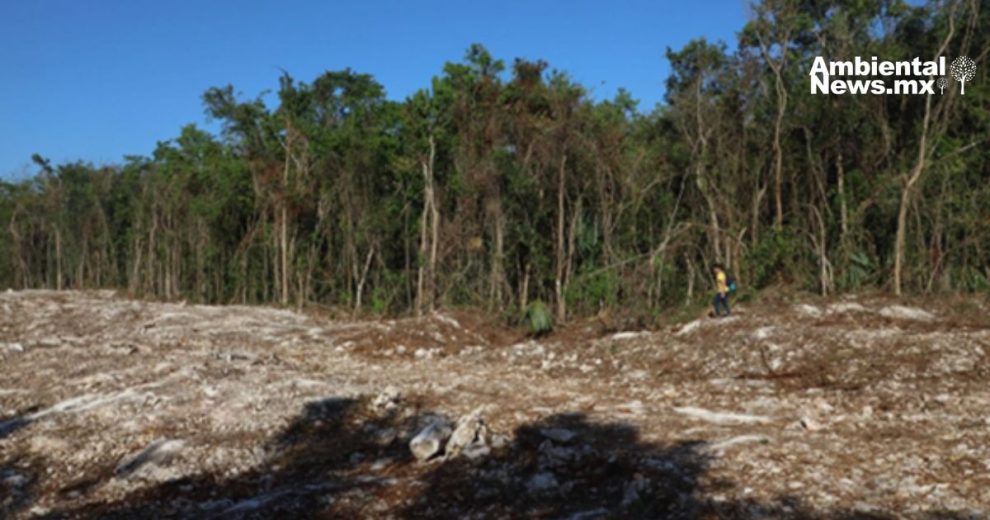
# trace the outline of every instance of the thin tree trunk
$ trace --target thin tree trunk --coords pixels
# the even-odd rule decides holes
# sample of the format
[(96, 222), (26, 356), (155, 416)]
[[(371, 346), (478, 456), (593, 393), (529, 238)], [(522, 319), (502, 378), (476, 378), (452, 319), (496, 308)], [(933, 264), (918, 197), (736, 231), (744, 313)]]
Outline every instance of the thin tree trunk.
[(56, 290), (62, 291), (62, 255), (61, 234), (57, 227), (53, 225), (55, 233), (56, 261)]
[(555, 256), (556, 266), (555, 282), (556, 312), (557, 321), (564, 321), (566, 317), (566, 304), (563, 292), (563, 281), (565, 265), (565, 174), (567, 158), (565, 153), (561, 159), (558, 174), (557, 235)]
[[(927, 94), (925, 101), (925, 109), (916, 162), (902, 190), (898, 214), (897, 226), (895, 242), (895, 261), (893, 277), (894, 291), (896, 296), (902, 296), (902, 277), (904, 250), (906, 238), (906, 222), (908, 207), (911, 201), (914, 187), (923, 173), (925, 166), (927, 154), (927, 142), (931, 111), (931, 94)], [(943, 54), (954, 34), (954, 21), (955, 9), (953, 4), (948, 17), (949, 23), (949, 30), (938, 51), (934, 59)]]
[(494, 235), (494, 244), (491, 261), (490, 288), (490, 308), (494, 310), (500, 310), (502, 307), (502, 289), (505, 282), (503, 261), (504, 249), (504, 232), (505, 220), (500, 201), (496, 200), (494, 203), (495, 207), (491, 216), (493, 221)]
[(840, 227), (841, 233), (840, 240), (840, 244), (845, 244), (848, 231), (848, 217), (847, 200), (845, 190), (843, 155), (839, 150), (836, 160), (837, 180), (837, 186), (840, 209)]
[(367, 257), (361, 274), (357, 282), (355, 304), (354, 309), (355, 313), (361, 311), (362, 303), (363, 290), (372, 261), (375, 251), (374, 245), (369, 248)]
[(429, 137), (429, 154), (426, 160), (421, 161), (422, 172), (424, 177), (423, 206), (420, 223), (420, 242), (417, 279), (416, 309), (417, 315), (422, 315), (427, 306), (432, 313), (435, 290), (433, 278), (435, 272), (436, 220), (435, 194), (433, 183), (433, 165), (435, 146), (432, 133)]
[(790, 31), (788, 29), (781, 37), (782, 54), (779, 62), (774, 60), (770, 55), (770, 51), (766, 43), (761, 39), (759, 43), (764, 58), (773, 71), (775, 79), (775, 90), (777, 97), (777, 108), (774, 127), (773, 147), (774, 159), (774, 178), (775, 228), (780, 229), (783, 225), (783, 201), (782, 197), (783, 155), (781, 140), (783, 121), (787, 106), (788, 98), (782, 75), (782, 71), (785, 60), (786, 47), (789, 42)]
[(434, 182), (434, 176), (435, 154), (436, 148), (434, 139), (431, 133), (429, 140), (430, 148), (429, 155), (430, 199), (431, 227), (430, 250), (428, 278), (427, 290), (429, 291), (429, 299), (428, 303), (430, 313), (434, 310), (437, 291), (436, 284), (436, 276), (439, 236), (439, 212), (437, 204)]
[(907, 211), (911, 200), (915, 183), (919, 180), (923, 172), (925, 164), (927, 134), (930, 115), (931, 95), (926, 96), (925, 112), (916, 162), (909, 177), (906, 181), (901, 194), (898, 216), (895, 244), (894, 289), (895, 295), (902, 296), (902, 275), (906, 228)]
[(531, 267), (529, 262), (527, 261), (525, 265), (519, 295), (519, 311), (524, 313), (528, 305), (528, 298), (530, 274)]

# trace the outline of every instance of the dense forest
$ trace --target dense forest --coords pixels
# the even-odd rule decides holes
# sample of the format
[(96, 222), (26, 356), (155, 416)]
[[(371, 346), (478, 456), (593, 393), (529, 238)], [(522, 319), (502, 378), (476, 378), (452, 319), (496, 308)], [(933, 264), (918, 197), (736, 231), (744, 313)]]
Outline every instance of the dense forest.
[[(990, 89), (986, 63), (990, 42), (990, 1), (956, 0), (917, 5), (897, 0), (766, 0), (756, 4), (732, 45), (698, 39), (665, 54), (671, 65), (664, 104), (645, 111), (626, 90), (609, 100), (595, 100), (587, 88), (541, 60), (500, 61), (481, 45), (470, 46), (462, 62), (450, 63), (422, 90), (401, 102), (391, 100), (372, 76), (351, 70), (329, 71), (306, 83), (283, 73), (273, 94), (244, 95), (227, 85), (203, 93), (206, 115), (224, 128), (219, 136), (190, 125), (158, 145), (151, 157), (126, 156), (120, 165), (55, 164), (36, 154), (37, 175), (25, 181), (0, 183), (0, 286), (16, 288), (120, 288), (139, 296), (219, 303), (315, 304), (394, 314), (427, 312), (438, 306), (472, 306), (509, 316), (540, 300), (560, 319), (615, 308), (645, 314), (708, 297), (712, 263), (724, 263), (748, 291), (782, 283), (823, 294), (869, 289), (901, 293), (989, 290), (990, 282)], [(955, 79), (933, 95), (811, 95), (808, 73), (816, 56), (837, 60), (876, 56), (886, 61), (964, 56), (974, 59), (977, 73), (962, 95)]]

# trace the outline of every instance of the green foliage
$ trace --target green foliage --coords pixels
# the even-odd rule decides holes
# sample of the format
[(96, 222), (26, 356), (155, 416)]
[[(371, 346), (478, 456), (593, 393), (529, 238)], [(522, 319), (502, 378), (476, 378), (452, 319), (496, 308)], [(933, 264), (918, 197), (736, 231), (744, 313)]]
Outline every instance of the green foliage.
[[(127, 157), (121, 166), (96, 166), (83, 162), (55, 163), (36, 155), (37, 176), (21, 182), (0, 184), (0, 285), (12, 287), (123, 287), (136, 294), (212, 302), (311, 302), (353, 308), (357, 305), (381, 314), (401, 314), (445, 306), (476, 306), (500, 314), (536, 298), (541, 310), (523, 309), (523, 319), (540, 330), (553, 325), (548, 307), (574, 317), (617, 308), (639, 316), (668, 316), (692, 294), (688, 316), (706, 306), (712, 282), (706, 267), (730, 259), (745, 283), (735, 299), (743, 301), (769, 285), (781, 283), (817, 290), (823, 261), (830, 290), (889, 287), (900, 207), (905, 207), (904, 285), (907, 290), (988, 291), (990, 199), (990, 153), (983, 144), (990, 138), (988, 67), (980, 67), (964, 95), (933, 96), (921, 179), (906, 193), (905, 184), (918, 156), (925, 113), (924, 96), (810, 96), (807, 70), (815, 56), (874, 55), (889, 60), (928, 56), (948, 33), (950, 14), (957, 17), (949, 55), (975, 55), (988, 46), (990, 10), (973, 11), (975, 3), (907, 5), (902, 2), (828, 2), (818, 5), (762, 0), (733, 43), (694, 41), (666, 53), (671, 65), (664, 104), (644, 114), (631, 94), (620, 89), (613, 100), (595, 100), (584, 86), (542, 60), (518, 59), (508, 64), (475, 43), (460, 62), (446, 64), (425, 88), (402, 102), (391, 101), (373, 76), (348, 69), (328, 71), (306, 82), (282, 73), (273, 96), (241, 97), (231, 85), (208, 89), (202, 97), (207, 114), (223, 128), (219, 136), (190, 125), (157, 145), (150, 157)], [(778, 201), (775, 173), (778, 157), (782, 174)]]
[(618, 303), (618, 292), (620, 281), (615, 273), (607, 270), (597, 270), (584, 274), (580, 274), (568, 285), (568, 291), (566, 295), (569, 307), (582, 314), (590, 314), (602, 307), (607, 308), (614, 308)]
[(875, 267), (871, 258), (864, 251), (856, 251), (849, 256), (849, 264), (845, 272), (846, 274), (844, 287), (850, 289), (856, 289), (864, 286), (875, 271)]
[(753, 248), (749, 250), (746, 259), (746, 265), (750, 266), (753, 272), (752, 281), (752, 286), (757, 289), (766, 287), (777, 282), (788, 281), (783, 278), (795, 272), (796, 259), (794, 254), (798, 246), (797, 238), (786, 229), (779, 231), (768, 231), (762, 235), (760, 239)]
[(526, 308), (523, 319), (527, 326), (529, 333), (534, 336), (540, 336), (551, 332), (553, 328), (553, 321), (552, 314), (547, 305), (542, 300), (536, 300), (530, 303)]

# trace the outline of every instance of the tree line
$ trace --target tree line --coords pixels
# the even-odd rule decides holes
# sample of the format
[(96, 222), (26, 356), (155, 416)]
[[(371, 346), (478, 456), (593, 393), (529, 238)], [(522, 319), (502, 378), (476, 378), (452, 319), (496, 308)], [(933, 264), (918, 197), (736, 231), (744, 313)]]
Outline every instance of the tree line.
[[(698, 39), (665, 54), (671, 65), (664, 102), (648, 112), (624, 89), (609, 100), (594, 100), (586, 88), (542, 61), (516, 59), (509, 65), (473, 44), (461, 62), (446, 64), (429, 86), (402, 101), (391, 101), (372, 76), (348, 69), (327, 72), (307, 83), (283, 73), (274, 97), (244, 98), (231, 86), (211, 88), (202, 96), (207, 116), (223, 124), (218, 136), (189, 124), (147, 157), (126, 156), (120, 165), (55, 164), (36, 154), (37, 175), (25, 181), (0, 183), (0, 284), (14, 288), (122, 288), (135, 295), (220, 303), (322, 304), (383, 313), (427, 312), (439, 306), (475, 306), (506, 315), (545, 301), (558, 319), (614, 308), (649, 314), (705, 296), (711, 264), (721, 262), (749, 289), (785, 283), (824, 294), (872, 288), (893, 292), (984, 291), (990, 288), (990, 95), (985, 64), (990, 42), (990, 0), (952, 0), (912, 6), (900, 0), (767, 0), (754, 4), (734, 46)], [(968, 55), (978, 67), (963, 96), (953, 79), (936, 95), (811, 95), (808, 72), (815, 57), (842, 61), (858, 55), (894, 61)]]

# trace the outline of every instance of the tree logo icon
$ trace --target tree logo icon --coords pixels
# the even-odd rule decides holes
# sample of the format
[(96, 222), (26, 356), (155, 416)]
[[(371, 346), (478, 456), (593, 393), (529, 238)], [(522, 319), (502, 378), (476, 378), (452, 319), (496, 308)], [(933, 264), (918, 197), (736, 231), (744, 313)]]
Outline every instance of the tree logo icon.
[(965, 83), (972, 80), (975, 76), (975, 62), (971, 59), (965, 56), (959, 56), (950, 64), (950, 72), (954, 79), (955, 79), (961, 83), (961, 94), (965, 95)]
[(939, 77), (936, 82), (937, 87), (940, 89), (940, 94), (944, 94), (944, 89), (947, 85), (947, 81), (945, 77)]

